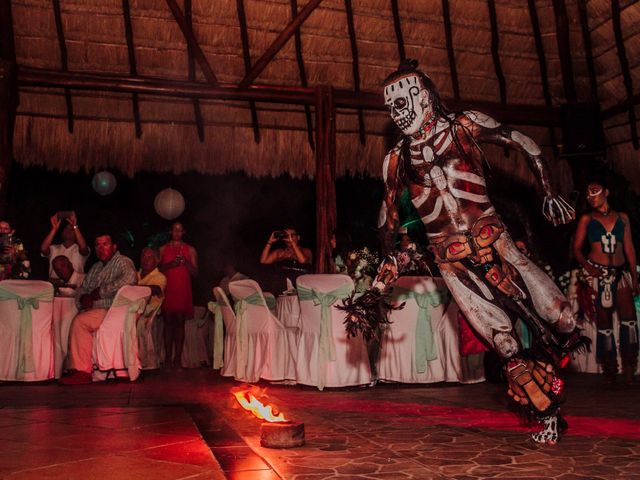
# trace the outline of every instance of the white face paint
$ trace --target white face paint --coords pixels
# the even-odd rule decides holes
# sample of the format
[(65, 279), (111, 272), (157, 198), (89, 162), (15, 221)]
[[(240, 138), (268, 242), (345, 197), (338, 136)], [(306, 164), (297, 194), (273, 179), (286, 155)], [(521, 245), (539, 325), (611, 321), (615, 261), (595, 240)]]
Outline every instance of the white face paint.
[(423, 123), (431, 116), (432, 110), (428, 100), (427, 90), (423, 88), (418, 76), (414, 74), (411, 74), (400, 78), (385, 86), (384, 91), (385, 103), (389, 109), (391, 117), (396, 124), (405, 135), (411, 135), (418, 132)]

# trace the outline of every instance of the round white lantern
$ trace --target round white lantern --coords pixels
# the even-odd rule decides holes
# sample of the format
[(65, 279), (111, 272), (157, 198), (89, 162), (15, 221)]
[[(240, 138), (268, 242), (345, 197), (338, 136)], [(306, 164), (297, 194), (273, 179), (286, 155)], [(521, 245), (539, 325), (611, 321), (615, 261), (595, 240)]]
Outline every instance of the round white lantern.
[(100, 195), (105, 196), (111, 194), (115, 190), (117, 183), (115, 176), (111, 173), (107, 171), (102, 171), (97, 173), (93, 177), (92, 182), (92, 186), (95, 191)]
[(181, 215), (185, 207), (185, 200), (181, 193), (170, 188), (168, 188), (159, 192), (156, 196), (154, 202), (154, 207), (159, 216), (168, 220), (172, 220)]

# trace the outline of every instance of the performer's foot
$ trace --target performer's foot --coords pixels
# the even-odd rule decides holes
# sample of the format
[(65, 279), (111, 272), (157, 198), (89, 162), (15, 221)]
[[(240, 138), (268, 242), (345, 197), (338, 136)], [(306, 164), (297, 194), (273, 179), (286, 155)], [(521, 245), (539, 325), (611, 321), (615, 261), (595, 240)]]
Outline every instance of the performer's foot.
[[(540, 431), (533, 434), (532, 435), (533, 440), (537, 443), (542, 444), (555, 445), (559, 439), (558, 424), (558, 415), (551, 415), (542, 419), (542, 421), (544, 428)], [(566, 423), (563, 419), (563, 424), (566, 425)]]

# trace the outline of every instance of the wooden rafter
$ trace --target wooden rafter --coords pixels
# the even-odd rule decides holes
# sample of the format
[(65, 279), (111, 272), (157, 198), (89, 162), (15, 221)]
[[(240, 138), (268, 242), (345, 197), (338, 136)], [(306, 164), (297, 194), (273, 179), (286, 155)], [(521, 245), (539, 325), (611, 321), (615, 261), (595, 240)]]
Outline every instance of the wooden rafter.
[[(249, 42), (246, 16), (244, 8), (244, 0), (236, 0), (237, 10), (240, 29), (243, 52), (243, 57), (245, 69), (245, 75), (251, 71), (251, 67), (250, 47)], [(255, 102), (251, 100), (249, 103), (253, 128), (254, 140), (256, 143), (260, 143), (260, 133), (257, 112)]]
[(598, 102), (599, 94), (598, 96), (597, 80), (590, 33), (588, 23), (588, 15), (586, 1), (584, 0), (578, 0), (577, 3), (579, 13), (582, 36), (589, 79), (592, 100)]
[[(528, 7), (532, 28), (540, 72), (543, 94), (546, 106), (550, 107), (552, 103), (548, 78), (547, 64), (543, 45), (542, 38), (537, 11), (535, 3), (535, 0), (528, 0)], [(557, 144), (555, 132), (553, 127), (549, 127), (549, 133), (552, 145), (555, 151)]]
[(398, 4), (398, 0), (391, 0), (391, 4), (394, 26), (399, 54), (400, 59), (401, 61), (406, 59), (406, 56), (404, 43), (400, 17)]
[(445, 33), (447, 51), (454, 97), (456, 99), (460, 99), (459, 85), (459, 81), (457, 73), (457, 68), (455, 58), (455, 54), (452, 37), (452, 27), (450, 15), (449, 0), (442, 0), (443, 18)]
[[(355, 92), (360, 92), (359, 59), (356, 38), (353, 12), (351, 0), (345, 0), (345, 6), (347, 17), (347, 22), (351, 48), (352, 58), (352, 66), (354, 89)], [(363, 110), (358, 108), (357, 113), (360, 143), (364, 146), (366, 143), (366, 137)]]
[(207, 81), (214, 86), (218, 86), (218, 81), (204, 53), (200, 47), (191, 29), (189, 28), (185, 18), (180, 8), (177, 4), (175, 0), (165, 0), (173, 16), (182, 32), (187, 44), (192, 49), (193, 54)]
[(627, 96), (627, 101), (631, 104), (628, 110), (628, 114), (633, 146), (637, 151), (640, 147), (637, 130), (635, 108), (632, 102), (633, 94), (633, 85), (631, 76), (622, 33), (621, 22), (621, 14), (619, 0), (611, 0), (612, 20), (617, 52), (619, 60), (625, 88)]
[(502, 104), (506, 104), (507, 98), (506, 83), (501, 64), (499, 52), (499, 32), (497, 22), (497, 17), (495, 5), (495, 0), (488, 0), (489, 13), (491, 30), (491, 52), (495, 71), (499, 86), (500, 101)]
[(306, 20), (321, 2), (323, 0), (310, 0), (298, 14), (281, 32), (260, 58), (256, 62), (250, 72), (243, 78), (239, 84), (239, 88), (245, 88), (252, 84), (254, 80), (258, 77), (270, 62)]
[[(200, 101), (196, 96), (191, 99), (193, 105), (194, 111), (195, 124), (200, 142), (204, 142), (204, 124), (201, 110)], [(193, 34), (192, 7), (192, 0), (184, 0), (184, 10), (185, 20), (188, 28)], [(193, 51), (188, 44), (188, 77), (190, 81), (195, 81), (195, 59)]]
[[(59, 46), (62, 71), (68, 71), (68, 62), (66, 42), (63, 28), (60, 4), (60, 0), (52, 0), (57, 36)], [(68, 131), (72, 134), (74, 127), (74, 119), (72, 97), (70, 89), (65, 89), (65, 100), (67, 112), (67, 119)]]
[(577, 97), (573, 72), (572, 59), (570, 44), (569, 29), (569, 22), (567, 14), (566, 5), (564, 0), (552, 0), (556, 24), (556, 36), (565, 96), (568, 103), (576, 103)]
[[(117, 92), (137, 92), (143, 94), (180, 97), (195, 97), (222, 100), (250, 100), (303, 105), (315, 105), (315, 90), (307, 87), (275, 86), (252, 86), (241, 90), (236, 85), (222, 85), (215, 87), (205, 83), (168, 80), (140, 77), (114, 76), (91, 73), (65, 72), (28, 68), (21, 68), (18, 72), (18, 86), (50, 87)], [(489, 102), (465, 102), (453, 99), (443, 99), (453, 111), (476, 109), (485, 112), (502, 122), (517, 125), (560, 125), (559, 109), (527, 105), (506, 105)], [(337, 108), (357, 109), (362, 108), (367, 110), (386, 111), (382, 94), (363, 91), (357, 93), (350, 90), (334, 90), (334, 103)]]
[[(131, 17), (129, 0), (122, 0), (123, 13), (125, 29), (125, 34), (128, 52), (128, 56), (130, 69), (130, 74), (133, 76), (137, 76), (137, 68), (135, 54), (135, 50)], [(142, 135), (142, 130), (140, 118), (139, 103), (138, 95), (135, 91), (132, 95), (132, 105), (135, 128), (136, 138), (140, 138)]]
[[(298, 65), (300, 80), (303, 87), (307, 87), (308, 84), (305, 65), (302, 50), (302, 45), (300, 29), (295, 30), (294, 38), (296, 55), (296, 60)], [(307, 129), (307, 134), (308, 140), (311, 150), (315, 150), (315, 142), (313, 124), (310, 105), (304, 105), (305, 114)], [(290, 0), (292, 19), (294, 19), (298, 14), (297, 0)]]

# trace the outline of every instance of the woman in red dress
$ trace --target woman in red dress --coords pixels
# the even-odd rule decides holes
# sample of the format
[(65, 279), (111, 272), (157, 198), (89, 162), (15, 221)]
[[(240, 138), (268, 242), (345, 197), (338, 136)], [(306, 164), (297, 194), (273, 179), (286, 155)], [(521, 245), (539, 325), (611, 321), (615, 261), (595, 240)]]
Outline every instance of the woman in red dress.
[[(184, 327), (185, 319), (193, 317), (193, 305), (191, 281), (191, 276), (197, 275), (197, 254), (195, 248), (183, 242), (182, 238), (185, 232), (184, 226), (180, 222), (176, 222), (172, 225), (171, 234), (171, 241), (161, 247), (159, 268), (167, 279), (162, 309), (164, 316), (164, 332), (166, 356), (165, 361), (165, 366), (180, 366), (185, 333)], [(172, 355), (175, 346), (175, 352), (172, 363)]]

